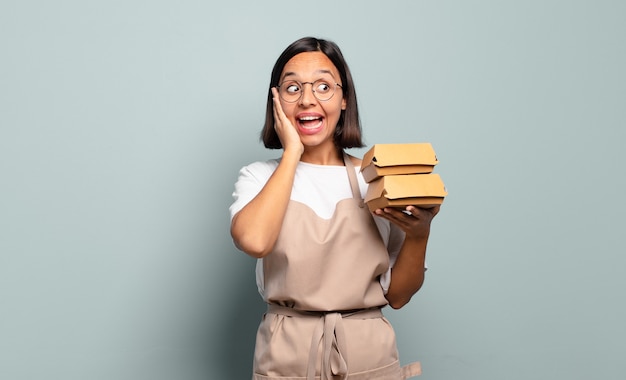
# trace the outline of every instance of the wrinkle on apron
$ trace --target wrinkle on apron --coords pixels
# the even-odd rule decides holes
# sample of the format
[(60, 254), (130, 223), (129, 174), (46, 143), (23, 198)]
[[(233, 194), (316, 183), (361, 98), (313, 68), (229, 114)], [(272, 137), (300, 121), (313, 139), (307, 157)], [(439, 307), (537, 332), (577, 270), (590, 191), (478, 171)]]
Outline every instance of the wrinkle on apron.
[(307, 380), (314, 380), (317, 360), (318, 348), (322, 344), (322, 356), (321, 367), (322, 369), (321, 380), (340, 380), (347, 379), (348, 372), (346, 342), (345, 334), (343, 324), (343, 319), (349, 318), (356, 319), (363, 319), (382, 318), (383, 315), (379, 307), (375, 308), (344, 312), (326, 312), (304, 311), (297, 310), (293, 308), (276, 305), (268, 305), (268, 313), (301, 318), (314, 318), (319, 320), (312, 336), (307, 369)]

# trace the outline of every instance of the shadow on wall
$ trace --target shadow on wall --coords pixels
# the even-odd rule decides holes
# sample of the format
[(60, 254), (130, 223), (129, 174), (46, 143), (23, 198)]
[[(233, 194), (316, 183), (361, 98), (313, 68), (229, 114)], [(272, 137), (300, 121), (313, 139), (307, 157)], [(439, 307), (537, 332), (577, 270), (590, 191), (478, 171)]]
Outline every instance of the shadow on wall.
[(209, 342), (213, 347), (214, 357), (210, 359), (216, 364), (211, 370), (218, 375), (220, 379), (244, 380), (252, 378), (252, 364), (256, 332), (266, 307), (256, 288), (255, 275), (255, 268), (256, 260), (239, 251), (234, 250), (228, 254), (238, 257), (229, 262), (229, 268), (223, 268), (229, 272), (224, 278), (230, 279), (221, 285), (226, 293), (222, 296), (228, 301), (221, 305), (215, 307), (215, 312), (219, 317), (212, 319), (218, 324), (213, 327), (213, 341)]

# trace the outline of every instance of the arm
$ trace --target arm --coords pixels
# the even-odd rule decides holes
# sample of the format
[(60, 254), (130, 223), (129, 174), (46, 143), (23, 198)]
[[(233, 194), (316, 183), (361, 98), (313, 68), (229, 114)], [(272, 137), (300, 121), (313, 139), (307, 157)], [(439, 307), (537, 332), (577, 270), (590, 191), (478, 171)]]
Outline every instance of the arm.
[(282, 157), (278, 166), (261, 191), (233, 217), (230, 231), (236, 246), (249, 255), (259, 258), (268, 254), (273, 248), (281, 228), (283, 219), (288, 205), (295, 176), (295, 171), (303, 151), (303, 146), (296, 130), (286, 117), (280, 105), (275, 89), (271, 89), (274, 95), (274, 107), (275, 127), (284, 149)]
[(432, 220), (439, 211), (440, 205), (426, 209), (413, 206), (409, 206), (405, 209), (413, 215), (408, 215), (399, 210), (391, 208), (379, 209), (375, 211), (376, 215), (382, 216), (398, 226), (405, 232), (405, 239), (391, 273), (391, 282), (386, 297), (391, 307), (397, 309), (407, 304), (411, 298), (421, 287), (424, 281), (424, 274), (426, 250)]

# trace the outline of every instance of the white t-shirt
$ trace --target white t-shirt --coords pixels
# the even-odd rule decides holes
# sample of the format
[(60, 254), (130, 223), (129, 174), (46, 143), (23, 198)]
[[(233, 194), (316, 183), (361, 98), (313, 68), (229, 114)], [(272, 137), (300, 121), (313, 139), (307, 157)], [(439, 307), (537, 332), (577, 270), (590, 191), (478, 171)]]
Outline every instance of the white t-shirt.
[[(345, 166), (316, 165), (299, 161), (296, 172), (290, 199), (308, 205), (320, 218), (327, 219), (331, 218), (339, 201), (353, 196)], [(233, 193), (234, 202), (230, 207), (231, 218), (255, 197), (262, 189), (279, 164), (279, 158), (267, 161), (256, 162), (242, 168)], [(404, 239), (404, 232), (384, 218), (374, 216), (374, 220), (390, 256), (390, 267), (387, 272), (382, 275), (380, 281), (384, 291), (386, 294), (390, 283), (391, 269), (398, 255)], [(256, 267), (256, 276), (257, 284), (260, 294), (263, 295), (263, 270), (262, 259), (258, 259)], [(367, 185), (360, 173), (359, 167), (355, 167), (362, 198), (367, 190)]]

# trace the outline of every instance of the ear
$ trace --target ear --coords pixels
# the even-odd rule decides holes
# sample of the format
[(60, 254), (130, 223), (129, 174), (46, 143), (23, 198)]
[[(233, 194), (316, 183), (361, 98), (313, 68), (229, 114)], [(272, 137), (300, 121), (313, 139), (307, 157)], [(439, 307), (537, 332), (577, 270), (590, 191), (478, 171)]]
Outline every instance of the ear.
[(344, 99), (343, 97), (341, 107), (342, 110), (346, 110), (347, 106), (345, 97)]

